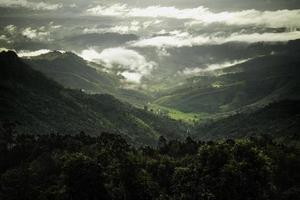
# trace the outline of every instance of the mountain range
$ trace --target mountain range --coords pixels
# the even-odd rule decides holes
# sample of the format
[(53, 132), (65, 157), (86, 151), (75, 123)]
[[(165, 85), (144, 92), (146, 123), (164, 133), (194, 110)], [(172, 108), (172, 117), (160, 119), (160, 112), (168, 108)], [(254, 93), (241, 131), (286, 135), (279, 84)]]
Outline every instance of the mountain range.
[(66, 134), (75, 134), (82, 131), (92, 135), (98, 135), (103, 132), (112, 132), (121, 134), (133, 144), (154, 144), (161, 134), (170, 139), (182, 138), (181, 132), (185, 131), (185, 125), (177, 122), (165, 116), (156, 115), (150, 112), (132, 106), (127, 103), (122, 102), (110, 95), (106, 94), (87, 94), (80, 90), (70, 89), (65, 88), (56, 82), (48, 78), (40, 72), (33, 69), (16, 55), (13, 51), (9, 51), (0, 53), (0, 59), (1, 65), (0, 69), (1, 79), (0, 83), (1, 87), (1, 104), (0, 108), (1, 112), (1, 121), (9, 120), (18, 122), (17, 130), (22, 133), (39, 134), (49, 134), (53, 133)]
[[(195, 138), (207, 140), (214, 139), (242, 137), (258, 134), (268, 133), (292, 135), (298, 131), (300, 89), (299, 70), (300, 59), (298, 47), (298, 40), (287, 43), (290, 48), (283, 48), (282, 44), (259, 44), (247, 46), (268, 54), (262, 55), (225, 67), (199, 71), (186, 77), (178, 79), (178, 84), (169, 86), (162, 90), (154, 91), (149, 87), (136, 89), (124, 87), (124, 77), (107, 70), (102, 64), (87, 61), (72, 52), (53, 51), (38, 56), (19, 58), (13, 51), (1, 52), (1, 120), (14, 120), (19, 122), (18, 130), (23, 133), (51, 133), (72, 134), (83, 131), (95, 136), (103, 132), (114, 132), (122, 135), (134, 144), (148, 144), (153, 145), (161, 135), (169, 139), (181, 139), (189, 135)], [(295, 112), (286, 116), (293, 108)]]

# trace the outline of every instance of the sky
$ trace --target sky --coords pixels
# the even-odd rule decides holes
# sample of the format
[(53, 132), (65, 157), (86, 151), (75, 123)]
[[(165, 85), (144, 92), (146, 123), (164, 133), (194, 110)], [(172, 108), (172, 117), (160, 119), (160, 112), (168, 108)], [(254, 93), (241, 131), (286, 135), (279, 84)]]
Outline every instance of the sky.
[[(127, 81), (138, 84), (155, 83), (193, 75), (203, 71), (225, 67), (266, 54), (274, 53), (273, 44), (283, 45), (290, 41), (300, 39), (300, 0), (294, 0), (157, 0), (74, 0), (50, 0), (46, 1), (36, 0), (0, 0), (0, 49), (14, 49), (21, 56), (34, 56), (54, 50), (71, 51), (87, 60), (103, 64), (108, 70), (113, 69), (123, 76)], [(264, 43), (264, 48), (254, 45)]]

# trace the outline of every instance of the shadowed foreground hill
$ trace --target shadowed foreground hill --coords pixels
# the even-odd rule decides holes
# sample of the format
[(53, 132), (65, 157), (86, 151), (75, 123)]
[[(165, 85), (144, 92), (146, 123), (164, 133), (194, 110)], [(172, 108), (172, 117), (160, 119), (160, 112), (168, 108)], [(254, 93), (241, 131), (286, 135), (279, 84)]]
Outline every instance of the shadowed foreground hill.
[(0, 110), (0, 120), (15, 120), (19, 122), (18, 130), (24, 133), (33, 133), (44, 134), (56, 132), (64, 134), (73, 134), (82, 131), (86, 132), (92, 135), (96, 135), (103, 131), (115, 132), (119, 133), (132, 142), (136, 143), (153, 144), (156, 139), (162, 134), (168, 138), (180, 138), (179, 132), (183, 126), (168, 118), (157, 116), (145, 111), (134, 108), (128, 104), (122, 103), (110, 95), (88, 95), (78, 90), (72, 90), (64, 88), (55, 82), (49, 79), (39, 72), (32, 69), (16, 56), (15, 52), (0, 52), (0, 61), (1, 65), (0, 70), (0, 88), (1, 94), (0, 99), (1, 103)]

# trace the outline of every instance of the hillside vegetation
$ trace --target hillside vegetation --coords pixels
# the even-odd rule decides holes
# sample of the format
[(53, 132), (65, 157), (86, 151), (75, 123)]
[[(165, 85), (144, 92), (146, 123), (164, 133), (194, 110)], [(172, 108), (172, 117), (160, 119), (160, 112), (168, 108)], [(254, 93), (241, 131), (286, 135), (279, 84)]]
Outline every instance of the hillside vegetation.
[(122, 101), (129, 102), (138, 106), (141, 106), (151, 100), (150, 96), (148, 96), (144, 93), (136, 90), (128, 89), (124, 88), (122, 84), (124, 78), (112, 72), (106, 72), (104, 67), (102, 65), (94, 63), (90, 63), (73, 53), (69, 52), (62, 53), (58, 51), (51, 52), (34, 57), (24, 59), (27, 64), (46, 75), (50, 79), (54, 80), (66, 88), (82, 90), (86, 93), (99, 94), (109, 94), (114, 96)]
[(244, 63), (227, 68), (213, 71), (211, 75), (196, 76), (189, 79), (183, 85), (163, 92), (159, 96), (155, 103), (189, 113), (208, 113), (212, 114), (232, 111), (246, 107), (257, 107), (266, 105), (269, 103), (287, 98), (296, 99), (300, 98), (299, 87), (300, 83), (299, 78), (300, 70), (299, 68), (300, 60), (298, 56), (278, 55), (265, 56), (250, 60)]
[(299, 169), (300, 161), (299, 148), (282, 143), (277, 143), (275, 138), (263, 136), (240, 140), (230, 140), (215, 142), (197, 142), (189, 138), (182, 142), (173, 140), (168, 141), (161, 136), (157, 148), (145, 147), (137, 149), (130, 146), (123, 138), (114, 134), (104, 133), (97, 137), (91, 137), (82, 133), (74, 136), (66, 135), (15, 135), (13, 124), (4, 124), (0, 131), (0, 181), (0, 198), (9, 200), (16, 199), (34, 199), (87, 200), (93, 199), (114, 200), (126, 199), (135, 200), (145, 199), (178, 200), (196, 200), (200, 199), (211, 200), (240, 200), (244, 199), (259, 200), (271, 199), (276, 200), (296, 200), (300, 193), (299, 182)]
[(294, 138), (295, 142), (299, 141), (300, 133), (300, 101), (296, 100), (282, 100), (284, 101), (275, 102), (268, 105), (255, 111), (243, 112), (229, 116), (214, 120), (209, 120), (205, 123), (201, 123), (195, 127), (196, 131), (195, 137), (199, 139), (206, 140), (215, 140), (227, 138), (240, 138), (263, 135), (264, 134), (276, 136), (278, 139), (280, 138), (284, 140), (287, 138)]
[(98, 135), (104, 131), (119, 133), (133, 143), (140, 144), (153, 144), (159, 137), (162, 134), (169, 138), (181, 138), (181, 132), (185, 131), (185, 125), (172, 120), (167, 117), (154, 114), (134, 107), (126, 103), (121, 102), (112, 96), (105, 94), (89, 95), (78, 90), (65, 89), (57, 83), (47, 78), (41, 73), (32, 69), (16, 56), (15, 52), (2, 52), (0, 55), (0, 63), (1, 61), (0, 74), (1, 78), (0, 83), (1, 97), (0, 116), (1, 120), (6, 120), (17, 121), (19, 124), (18, 129), (27, 134), (54, 133), (58, 132), (64, 134), (75, 134), (81, 131), (87, 132), (92, 135)]

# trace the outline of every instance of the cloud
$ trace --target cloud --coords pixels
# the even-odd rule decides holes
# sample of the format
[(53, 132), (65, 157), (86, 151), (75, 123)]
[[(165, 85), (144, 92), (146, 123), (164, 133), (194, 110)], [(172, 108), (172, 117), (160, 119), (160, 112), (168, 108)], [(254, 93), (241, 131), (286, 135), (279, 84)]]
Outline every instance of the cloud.
[(17, 31), (17, 27), (14, 25), (7, 25), (4, 29), (5, 31), (11, 35), (17, 34), (16, 33)]
[(234, 33), (226, 37), (225, 36), (209, 35), (200, 35), (194, 36), (186, 32), (174, 32), (168, 35), (160, 36), (149, 38), (143, 39), (129, 44), (134, 47), (147, 47), (168, 48), (173, 47), (194, 46), (216, 44), (223, 44), (229, 42), (242, 42), (246, 43), (267, 42), (284, 42), (292, 40), (300, 39), (300, 31), (291, 31), (293, 32), (271, 33), (254, 33), (250, 34)]
[(164, 57), (172, 55), (167, 51), (167, 49), (163, 47), (161, 48), (157, 48), (156, 50), (156, 54), (160, 57)]
[(154, 20), (140, 21), (134, 20), (127, 22), (127, 21), (111, 27), (101, 27), (97, 26), (85, 28), (83, 31), (83, 33), (103, 33), (112, 32), (125, 34), (130, 33), (135, 33), (144, 30), (148, 29), (153, 26), (160, 24), (163, 21), (159, 20)]
[[(33, 57), (41, 55), (46, 54), (53, 51), (54, 50), (44, 49), (39, 49), (41, 50), (31, 51), (26, 50), (22, 50), (15, 52), (17, 53), (19, 57)], [(65, 51), (61, 50), (56, 50), (54, 51), (58, 51), (62, 53), (65, 53)]]
[(95, 7), (87, 9), (87, 13), (92, 15), (111, 16), (115, 16), (136, 17), (149, 17), (153, 18), (162, 17), (170, 18), (185, 19), (192, 19), (199, 13), (203, 13), (206, 9), (202, 7), (195, 8), (191, 9), (185, 9), (181, 10), (174, 7), (169, 7), (151, 6), (144, 8), (130, 8), (125, 4), (113, 4), (115, 5), (107, 6), (99, 6), (99, 5)]
[(0, 40), (7, 40), (9, 39), (5, 36), (7, 35), (0, 35)]
[[(158, 36), (150, 38), (142, 39), (138, 41), (132, 43), (131, 46), (138, 47), (155, 47), (160, 48), (169, 47), (173, 47), (192, 46), (196, 42), (196, 38), (195, 38), (187, 32), (173, 31), (174, 32), (170, 32), (170, 34), (161, 36)], [(209, 38), (202, 37), (204, 38), (202, 39), (209, 40)], [(203, 41), (203, 43), (205, 42), (207, 41)], [(200, 42), (197, 42), (198, 43), (200, 44)]]
[(128, 33), (136, 32), (140, 30), (141, 26), (140, 26), (137, 24), (130, 23), (132, 24), (128, 25), (119, 25), (108, 28), (99, 28), (95, 27), (89, 28), (85, 28), (83, 31), (83, 33), (105, 33), (112, 32), (125, 34)]
[(51, 29), (58, 29), (62, 27), (62, 25), (57, 25), (52, 21), (48, 23), (50, 24), (47, 26)]
[(135, 25), (131, 25), (129, 26), (116, 26), (111, 28), (110, 31), (113, 32), (124, 33), (122, 34), (132, 32), (137, 32), (140, 28), (140, 26)]
[(143, 74), (138, 72), (135, 72), (125, 71), (120, 73), (127, 81), (136, 83), (140, 83), (141, 79), (143, 76)]
[(0, 52), (5, 51), (13, 51), (15, 50), (4, 48), (5, 47), (0, 47)]
[(8, 41), (9, 39), (5, 36), (7, 35), (0, 35), (0, 40)]
[(73, 3), (74, 4), (70, 4), (69, 7), (72, 8), (77, 8), (79, 6), (77, 4)]
[(247, 10), (236, 12), (227, 12), (215, 13), (209, 12), (201, 17), (199, 17), (189, 24), (192, 25), (198, 24), (205, 25), (215, 23), (221, 23), (229, 25), (238, 25), (242, 26), (247, 25), (253, 25), (257, 26), (259, 25), (274, 28), (289, 27), (287, 28), (296, 27), (300, 27), (300, 10), (288, 10), (266, 11), (260, 11), (251, 9), (253, 10)]
[[(22, 43), (24, 42), (29, 44), (30, 45), (29, 41), (36, 42), (41, 42), (45, 43), (46, 42), (50, 42), (54, 41), (53, 33), (60, 31), (61, 25), (57, 25), (52, 22), (50, 22), (44, 26), (36, 27), (18, 27), (12, 24), (8, 25), (3, 28), (3, 32), (1, 31), (9, 40), (8, 41), (15, 44)], [(24, 46), (21, 46), (16, 49), (28, 49)], [(38, 47), (39, 48), (42, 46)]]
[(18, 51), (17, 53), (19, 57), (32, 57), (37, 56), (48, 53), (52, 50), (44, 49), (40, 49), (42, 50), (30, 51), (25, 51), (21, 50), (23, 51)]
[(151, 6), (144, 8), (130, 8), (125, 4), (116, 4), (109, 6), (98, 6), (91, 8), (87, 9), (86, 12), (89, 15), (103, 16), (126, 17), (137, 17), (160, 18), (167, 18), (180, 19), (191, 20), (193, 21), (187, 25), (191, 26), (197, 24), (206, 25), (214, 23), (221, 23), (229, 25), (260, 25), (273, 28), (288, 27), (300, 27), (300, 10), (288, 10), (266, 11), (253, 10), (255, 9), (232, 12), (213, 12), (206, 8), (201, 6), (196, 8), (179, 9), (175, 7), (169, 7)]
[(0, 7), (6, 7), (17, 8), (21, 7), (30, 9), (35, 10), (56, 10), (63, 7), (62, 4), (52, 4), (48, 3), (41, 1), (43, 2), (33, 2), (25, 0), (1, 0), (0, 3)]
[(188, 75), (195, 75), (204, 72), (214, 71), (215, 70), (222, 69), (236, 65), (244, 63), (252, 59), (244, 59), (242, 60), (233, 60), (235, 61), (221, 63), (208, 65), (204, 68), (186, 68), (179, 74)]
[(84, 50), (78, 55), (88, 61), (93, 62), (99, 62), (100, 60), (100, 53), (99, 53), (95, 50), (91, 48), (90, 49)]
[[(272, 33), (265, 33), (241, 34), (235, 33), (233, 34), (229, 37), (224, 40), (226, 42), (246, 42), (250, 43), (261, 42), (286, 42), (291, 40), (295, 40), (300, 38), (300, 31), (292, 31), (292, 32)], [(219, 39), (222, 44), (222, 38), (219, 38)]]
[(87, 13), (91, 14), (92, 15), (110, 16), (121, 16), (126, 14), (129, 10), (125, 4), (115, 4), (111, 6), (101, 6), (99, 5), (95, 7), (87, 9)]
[(81, 52), (80, 56), (89, 61), (104, 63), (107, 68), (112, 69), (117, 69), (119, 74), (123, 76), (128, 81), (138, 83), (141, 81), (142, 77), (149, 74), (156, 65), (156, 63), (154, 62), (147, 61), (145, 57), (133, 50), (123, 48), (119, 47), (120, 48), (111, 48), (105, 49), (100, 53), (93, 49), (88, 49)]
[(28, 27), (26, 28), (22, 31), (22, 35), (25, 36), (30, 39), (43, 40), (48, 39), (49, 41), (49, 37), (50, 33), (45, 31), (45, 27), (40, 27), (39, 29), (35, 29), (31, 27)]

